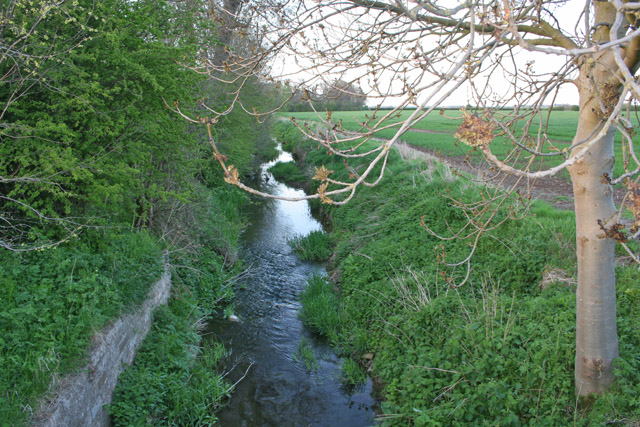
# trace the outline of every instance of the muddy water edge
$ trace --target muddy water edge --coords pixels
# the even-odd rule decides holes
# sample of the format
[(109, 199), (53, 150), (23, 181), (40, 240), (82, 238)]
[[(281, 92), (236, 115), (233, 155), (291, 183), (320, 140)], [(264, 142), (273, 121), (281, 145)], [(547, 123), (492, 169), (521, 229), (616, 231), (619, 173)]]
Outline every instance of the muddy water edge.
[[(205, 333), (206, 338), (222, 342), (232, 351), (225, 368), (229, 373), (227, 379), (232, 383), (240, 380), (228, 404), (219, 415), (221, 426), (368, 426), (374, 423), (373, 401), (370, 381), (355, 390), (341, 384), (341, 361), (324, 340), (315, 336), (304, 327), (298, 315), (300, 308), (299, 295), (306, 285), (306, 281), (312, 274), (325, 274), (324, 264), (301, 261), (292, 251), (287, 242), (293, 237), (321, 229), (321, 224), (312, 217), (308, 203), (260, 199), (255, 201), (249, 213), (250, 224), (242, 236), (241, 255), (245, 264), (251, 267), (251, 273), (236, 290), (235, 311), (239, 321), (217, 318), (210, 322)], [(279, 196), (300, 196), (302, 192), (278, 182), (266, 170), (278, 161), (291, 161), (291, 155), (282, 151), (278, 159), (263, 165), (260, 185), (262, 190)], [(303, 353), (314, 355), (311, 364), (305, 363)]]

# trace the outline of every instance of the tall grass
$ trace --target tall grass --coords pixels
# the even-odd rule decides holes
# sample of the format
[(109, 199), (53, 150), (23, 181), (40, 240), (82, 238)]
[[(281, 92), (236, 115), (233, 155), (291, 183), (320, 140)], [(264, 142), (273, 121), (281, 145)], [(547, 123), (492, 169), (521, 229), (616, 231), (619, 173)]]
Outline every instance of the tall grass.
[(307, 236), (297, 236), (290, 240), (289, 243), (293, 250), (302, 260), (309, 261), (324, 261), (328, 260), (332, 252), (330, 235), (321, 230), (310, 232)]
[(317, 275), (313, 275), (308, 281), (307, 286), (300, 296), (302, 307), (300, 311), (300, 316), (306, 326), (313, 331), (321, 335), (326, 336), (331, 340), (336, 340), (340, 324), (339, 300), (333, 289), (332, 285), (325, 276)]
[(217, 188), (206, 200), (220, 202), (200, 212), (200, 214), (215, 213), (215, 215), (198, 216), (198, 221), (190, 229), (195, 246), (174, 252), (172, 259), (172, 297), (168, 307), (159, 308), (154, 315), (152, 330), (139, 350), (133, 365), (122, 374), (109, 409), (113, 426), (148, 425), (214, 425), (217, 420), (216, 413), (233, 388), (227, 383), (217, 364), (228, 354), (221, 344), (203, 345), (197, 329), (211, 312), (230, 300), (232, 296), (231, 286), (237, 267), (232, 263), (237, 247), (237, 234), (243, 225), (243, 218), (239, 211), (246, 199), (242, 193)]

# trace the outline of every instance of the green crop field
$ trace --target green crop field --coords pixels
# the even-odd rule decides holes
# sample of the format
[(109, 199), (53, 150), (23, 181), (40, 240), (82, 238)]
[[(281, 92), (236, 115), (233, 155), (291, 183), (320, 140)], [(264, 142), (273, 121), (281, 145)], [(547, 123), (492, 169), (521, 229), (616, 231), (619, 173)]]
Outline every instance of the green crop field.
[[(446, 110), (443, 115), (438, 111), (434, 111), (401, 136), (401, 140), (415, 146), (427, 148), (448, 156), (468, 156), (478, 161), (483, 155), (472, 148), (457, 141), (453, 135), (461, 122), (462, 112), (458, 110)], [(550, 115), (545, 110), (534, 119), (528, 133), (535, 139), (539, 133), (545, 132), (547, 138), (552, 141), (558, 150), (568, 147), (576, 132), (578, 120), (578, 111), (553, 111)], [(364, 130), (363, 124), (375, 117), (368, 125), (369, 127), (383, 118), (388, 111), (379, 111), (375, 115), (373, 111), (332, 112), (331, 118), (334, 123), (341, 121), (343, 129), (355, 131)], [(393, 137), (401, 125), (414, 111), (402, 111), (385, 121), (383, 126), (392, 125), (394, 126), (377, 132), (375, 138), (389, 139)], [(504, 159), (512, 150), (514, 146), (499, 135), (491, 144), (492, 152), (499, 158)], [(559, 155), (536, 160), (533, 164), (532, 171), (555, 166), (563, 162), (563, 156)], [(624, 172), (624, 166), (622, 160), (622, 138), (618, 131), (615, 149), (616, 163), (614, 175), (618, 176)], [(300, 121), (318, 121), (322, 118), (327, 118), (324, 114), (320, 117), (314, 113), (304, 112), (282, 113), (282, 117), (294, 117)], [(639, 117), (634, 113), (630, 118), (636, 127), (640, 121)], [(530, 158), (524, 152), (518, 164), (523, 165)], [(522, 136), (522, 124), (519, 124), (517, 136)], [(568, 179), (568, 172), (563, 172), (563, 176)], [(547, 147), (544, 151), (549, 152), (551, 147)], [(513, 112), (505, 110), (505, 115)]]

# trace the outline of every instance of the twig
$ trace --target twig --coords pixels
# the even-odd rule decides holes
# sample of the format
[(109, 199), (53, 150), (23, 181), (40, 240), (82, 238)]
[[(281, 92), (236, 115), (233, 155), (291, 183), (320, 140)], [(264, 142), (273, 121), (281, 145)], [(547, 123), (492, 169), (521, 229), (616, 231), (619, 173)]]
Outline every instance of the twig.
[(433, 402), (437, 401), (437, 400), (450, 391), (461, 382), (467, 382), (467, 380), (463, 377), (461, 378), (453, 384), (446, 387), (445, 387), (443, 392), (431, 401)]
[(250, 362), (250, 363), (242, 377), (239, 379), (226, 390), (225, 393), (226, 394), (230, 393), (241, 381), (245, 379), (246, 375), (247, 376), (250, 369), (254, 364), (254, 362)]
[(428, 370), (433, 370), (443, 372), (460, 374), (459, 373), (458, 371), (443, 369), (439, 368), (422, 366), (416, 365), (411, 365), (411, 364), (407, 366), (411, 368), (418, 368)]

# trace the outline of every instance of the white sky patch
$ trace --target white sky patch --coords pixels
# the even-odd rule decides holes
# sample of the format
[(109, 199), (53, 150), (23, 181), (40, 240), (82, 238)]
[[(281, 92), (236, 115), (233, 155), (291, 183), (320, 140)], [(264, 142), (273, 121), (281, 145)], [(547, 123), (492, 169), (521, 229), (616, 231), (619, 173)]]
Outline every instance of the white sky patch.
[[(308, 82), (312, 85), (330, 82), (339, 78), (348, 81), (355, 81), (367, 93), (375, 92), (403, 94), (407, 85), (423, 88), (416, 95), (415, 102), (419, 104), (430, 95), (430, 89), (438, 77), (409, 70), (403, 76), (393, 59), (406, 55), (406, 51), (393, 51), (389, 49), (376, 59), (378, 66), (384, 66), (385, 70), (379, 73), (375, 80), (368, 71), (368, 66), (363, 62), (347, 69), (336, 63), (315, 64), (305, 55), (296, 55), (307, 50), (303, 42), (297, 40), (277, 57), (272, 64), (272, 75), (294, 82)], [(524, 87), (532, 87), (532, 81), (522, 80), (538, 74), (534, 88), (541, 86), (567, 65), (567, 57), (560, 55), (530, 52), (520, 48), (514, 54), (503, 57), (499, 68), (491, 68), (492, 73), (485, 72), (474, 78), (474, 86), (483, 88), (482, 93), (478, 93), (466, 82), (440, 102), (440, 106), (453, 106), (476, 105), (479, 97), (485, 102), (499, 104), (509, 99), (508, 105), (527, 101), (526, 93), (520, 93)], [(579, 25), (585, 2), (580, 0), (572, 0), (561, 6), (551, 5), (553, 15), (565, 33), (580, 36), (585, 32)], [(329, 33), (325, 29), (322, 35), (313, 33), (321, 30), (315, 27), (306, 31), (304, 39), (307, 44), (317, 44), (317, 50), (328, 50), (334, 53), (344, 50), (360, 48), (355, 41), (346, 41), (341, 33)], [(544, 99), (544, 104), (573, 105), (578, 103), (578, 92), (574, 85), (567, 81), (553, 89)], [(335, 16), (324, 28), (335, 26), (343, 28), (355, 25), (358, 20), (365, 22), (368, 16)], [(384, 98), (368, 97), (368, 105), (396, 106), (402, 102), (403, 96), (388, 96)], [(495, 58), (489, 58), (481, 65), (487, 70)], [(424, 37), (419, 42), (425, 46), (431, 41)], [(438, 101), (437, 96), (426, 103), (431, 106)], [(455, 61), (455, 52), (451, 52), (450, 67)], [(433, 36), (431, 44), (437, 43), (437, 36)], [(439, 66), (446, 67), (446, 63), (442, 62)]]

